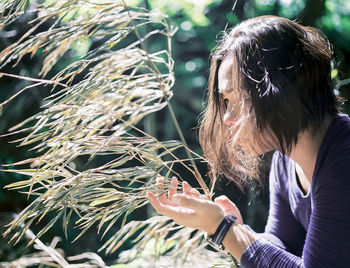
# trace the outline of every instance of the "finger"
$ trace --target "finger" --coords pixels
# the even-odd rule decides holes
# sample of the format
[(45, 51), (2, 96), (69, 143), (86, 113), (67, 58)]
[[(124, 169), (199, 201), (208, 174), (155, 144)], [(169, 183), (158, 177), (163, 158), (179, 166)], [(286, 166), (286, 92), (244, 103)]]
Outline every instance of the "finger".
[(222, 195), (222, 196), (215, 198), (214, 201), (216, 203), (223, 209), (226, 214), (229, 213), (231, 213), (237, 216), (237, 222), (241, 224), (243, 223), (242, 218), (239, 210), (235, 204), (229, 199), (226, 196)]
[(150, 203), (156, 211), (160, 213), (160, 210), (162, 206), (160, 201), (159, 198), (156, 197), (153, 193), (149, 192), (147, 192), (147, 196)]
[(191, 191), (192, 187), (185, 181), (184, 180), (182, 184), (183, 188), (183, 194), (187, 195), (191, 195)]
[(178, 182), (178, 181), (176, 177), (172, 177), (171, 186), (171, 187), (168, 194), (168, 198), (171, 202), (173, 197), (177, 192)]
[(165, 205), (171, 206), (175, 206), (177, 205), (168, 199), (167, 198), (165, 193), (161, 195), (158, 197), (158, 198), (161, 203)]
[(215, 198), (214, 201), (216, 203), (226, 212), (224, 213), (234, 212), (238, 209), (237, 208), (235, 204), (225, 196), (223, 194), (222, 196)]
[(163, 188), (163, 178), (156, 178), (156, 184), (158, 189)]
[(229, 199), (225, 196), (223, 195), (214, 199), (214, 202), (220, 205), (225, 212), (229, 212), (233, 210), (237, 210), (237, 208), (235, 204)]
[(173, 200), (176, 205), (192, 209), (196, 211), (199, 210), (209, 208), (207, 207), (213, 204), (213, 202), (207, 200), (201, 199), (187, 195), (183, 194), (176, 194), (175, 196), (174, 194)]
[(199, 198), (201, 197), (201, 195), (197, 189), (193, 188), (190, 190), (191, 195), (196, 197)]
[(157, 190), (160, 192), (162, 192), (164, 187), (163, 186), (163, 179), (161, 178), (157, 178), (156, 181)]
[(174, 220), (183, 218), (184, 217), (188, 216), (192, 216), (196, 213), (195, 212), (194, 210), (182, 207), (176, 207), (163, 204), (159, 201), (159, 200), (153, 193), (147, 192), (147, 195), (149, 200), (151, 204), (157, 212), (165, 216), (167, 216), (174, 219)]
[(162, 193), (158, 198), (160, 201), (161, 202), (166, 205), (170, 205), (173, 206), (175, 205), (172, 201), (167, 198), (167, 194), (166, 193)]
[(151, 192), (147, 192), (147, 196), (150, 203), (157, 212), (164, 215), (166, 214), (161, 213), (162, 209), (162, 205), (160, 200), (152, 193)]
[(164, 191), (164, 189), (163, 178), (157, 178), (156, 180), (157, 188), (160, 192), (159, 196), (158, 197), (161, 202), (165, 204), (169, 204), (168, 200), (167, 199), (166, 193), (162, 191)]

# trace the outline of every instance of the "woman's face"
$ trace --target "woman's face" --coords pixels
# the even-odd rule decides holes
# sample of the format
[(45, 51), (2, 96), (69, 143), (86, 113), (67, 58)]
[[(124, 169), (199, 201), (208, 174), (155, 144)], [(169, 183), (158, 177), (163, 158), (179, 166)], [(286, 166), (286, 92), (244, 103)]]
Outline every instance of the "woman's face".
[[(240, 145), (246, 154), (257, 156), (265, 153), (276, 148), (271, 147), (272, 142), (271, 138), (266, 139), (266, 134), (263, 138), (264, 134), (259, 132), (254, 124), (250, 123), (247, 127), (243, 128), (243, 124), (247, 125), (247, 122), (243, 122), (242, 116), (239, 116), (239, 106), (245, 103), (241, 99), (237, 99), (238, 94), (235, 94), (233, 86), (232, 75), (232, 65), (234, 60), (233, 57), (225, 57), (220, 66), (218, 72), (218, 85), (219, 93), (222, 94), (222, 99), (224, 100), (226, 109), (223, 118), (224, 123), (228, 128), (233, 143)], [(258, 142), (262, 140), (267, 142)]]

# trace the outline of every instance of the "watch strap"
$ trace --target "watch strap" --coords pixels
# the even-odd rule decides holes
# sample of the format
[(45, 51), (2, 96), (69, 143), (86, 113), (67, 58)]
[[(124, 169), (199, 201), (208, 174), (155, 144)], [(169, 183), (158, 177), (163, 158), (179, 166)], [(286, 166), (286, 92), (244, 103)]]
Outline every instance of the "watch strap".
[(225, 248), (224, 247), (222, 243), (226, 235), (233, 223), (235, 223), (237, 219), (237, 217), (231, 213), (228, 213), (225, 217), (221, 222), (216, 231), (213, 235), (208, 236), (207, 239), (211, 244), (212, 242), (215, 246), (219, 246), (219, 249), (223, 250)]

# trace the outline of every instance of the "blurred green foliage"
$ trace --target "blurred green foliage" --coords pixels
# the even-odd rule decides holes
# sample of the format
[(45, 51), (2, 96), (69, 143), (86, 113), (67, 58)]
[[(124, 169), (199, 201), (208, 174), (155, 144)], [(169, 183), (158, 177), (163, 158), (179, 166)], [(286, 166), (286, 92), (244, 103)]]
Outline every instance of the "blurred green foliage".
[[(221, 33), (225, 28), (229, 28), (248, 18), (268, 14), (278, 15), (297, 20), (303, 24), (316, 27), (323, 31), (328, 37), (333, 46), (336, 62), (335, 69), (332, 73), (333, 78), (337, 80), (344, 80), (350, 77), (350, 0), (251, 0), (225, 1), (204, 0), (202, 1), (188, 0), (168, 1), (162, 0), (134, 0), (128, 2), (150, 9), (168, 14), (170, 22), (179, 28), (173, 39), (173, 57), (175, 61), (175, 68), (176, 82), (174, 88), (173, 106), (188, 144), (195, 151), (200, 152), (195, 129), (198, 122), (198, 117), (205, 107), (206, 86), (209, 69), (209, 55)], [(258, 231), (263, 231), (268, 205), (267, 198), (268, 194), (266, 190), (257, 195), (254, 188), (244, 194), (240, 193), (236, 187), (230, 183), (221, 181), (215, 194), (225, 194), (238, 204), (247, 223), (252, 225)], [(43, 99), (50, 94), (47, 88), (34, 88), (18, 96), (13, 102), (3, 108), (0, 121), (0, 134), (5, 134), (10, 127), (30, 116), (38, 111), (43, 103)], [(19, 175), (0, 172), (0, 212), (17, 213), (27, 205), (30, 200), (26, 200), (26, 196), (16, 192), (5, 191), (2, 186), (24, 178)], [(143, 129), (160, 140), (179, 139), (167, 109), (148, 117), (143, 123)], [(4, 49), (30, 28), (28, 22), (35, 17), (35, 13), (28, 13), (9, 27), (0, 30), (0, 50)], [(5, 66), (1, 71), (7, 73), (15, 73), (31, 77), (36, 77), (40, 70), (43, 58), (40, 49), (31, 57), (25, 56), (17, 67)], [(8, 142), (19, 137), (1, 137), (0, 164), (7, 164), (31, 157), (32, 153), (25, 148), (16, 148), (14, 144)], [(82, 56), (98, 42), (104, 42), (100, 40), (85, 39), (75, 43), (73, 47), (64, 56), (64, 60), (46, 75), (50, 76), (74, 60)], [(68, 240), (63, 242), (63, 248), (71, 255), (87, 251), (95, 251), (99, 248), (96, 233), (90, 232), (72, 246)], [(0, 95), (0, 103), (25, 86), (29, 82), (3, 76), (0, 81), (1, 88)], [(16, 257), (16, 254), (7, 254), (8, 248), (3, 240), (0, 244), (0, 261), (8, 261)], [(349, 84), (344, 82), (338, 93), (346, 99), (350, 99)], [(150, 50), (157, 50), (165, 45), (156, 39), (146, 44)], [(134, 219), (147, 217), (145, 209), (138, 215), (133, 215)], [(350, 107), (347, 101), (344, 106), (345, 113), (350, 113)], [(61, 227), (59, 223), (55, 235), (62, 235)], [(201, 173), (206, 174), (206, 167), (200, 163)], [(50, 25), (49, 20), (42, 28), (47, 29)], [(63, 19), (68, 19), (75, 14), (69, 14)], [(78, 12), (88, 12), (86, 9)], [(17, 257), (23, 252), (17, 252)], [(41, 223), (36, 228), (40, 229)], [(235, 10), (231, 11), (235, 4)], [(75, 229), (70, 232), (76, 233)]]

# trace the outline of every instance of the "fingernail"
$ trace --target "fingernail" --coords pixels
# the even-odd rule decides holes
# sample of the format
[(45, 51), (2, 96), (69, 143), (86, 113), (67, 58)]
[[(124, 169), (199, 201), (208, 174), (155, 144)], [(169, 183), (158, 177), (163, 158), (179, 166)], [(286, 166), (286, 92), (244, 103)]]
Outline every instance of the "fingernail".
[(199, 195), (200, 194), (198, 190), (194, 188), (193, 188), (189, 191), (193, 194), (198, 194)]
[(222, 195), (218, 197), (213, 200), (227, 200), (227, 197), (224, 195)]

